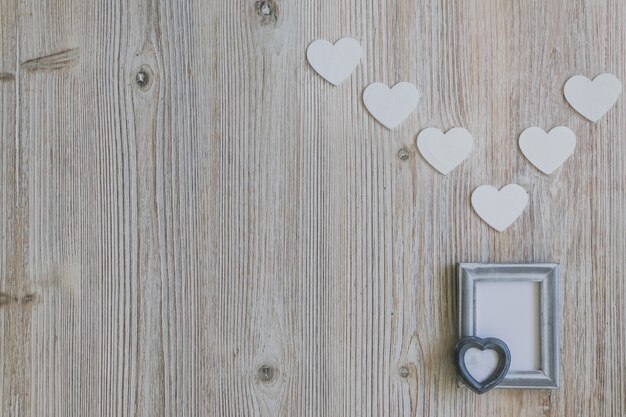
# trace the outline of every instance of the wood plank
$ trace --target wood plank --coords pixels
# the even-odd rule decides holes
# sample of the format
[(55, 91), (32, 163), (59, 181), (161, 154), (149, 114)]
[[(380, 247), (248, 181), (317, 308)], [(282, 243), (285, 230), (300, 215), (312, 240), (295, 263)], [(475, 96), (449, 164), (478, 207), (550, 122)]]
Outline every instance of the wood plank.
[[(271, 14), (263, 15), (254, 0), (230, 2), (145, 0), (110, 2), (0, 0), (0, 329), (1, 415), (197, 416), (519, 416), (626, 415), (626, 285), (622, 278), (626, 270), (626, 163), (624, 98), (595, 126), (576, 114), (563, 99), (563, 83), (572, 75), (611, 72), (626, 81), (626, 5), (619, 0), (597, 1), (509, 2), (481, 0), (270, 2)], [(455, 263), (461, 261), (556, 261), (562, 264), (562, 387), (557, 391), (499, 390), (480, 397), (458, 387), (450, 357), (455, 338)], [(505, 234), (493, 231), (473, 213), (468, 200), (473, 188), (485, 183), (500, 186), (517, 181), (531, 193), (529, 209)], [(546, 177), (527, 162), (516, 145), (520, 132), (533, 124), (545, 128), (566, 124), (578, 134), (575, 154), (554, 174)], [(414, 138), (423, 127), (447, 128), (465, 126), (474, 136), (477, 145), (469, 160), (446, 177), (434, 171), (417, 152)], [(366, 112), (361, 100), (363, 88), (372, 82), (414, 82), (423, 96), (416, 112), (397, 130), (387, 131)], [(335, 41), (345, 35), (360, 39), (366, 52), (361, 64), (345, 83), (335, 88), (315, 74), (305, 61), (306, 45), (319, 37)], [(402, 147), (409, 151), (408, 161), (397, 156)]]
[(17, 77), (19, 66), (19, 53), (16, 30), (18, 18), (16, 1), (4, 1), (0, 10), (0, 316), (0, 370), (3, 383), (0, 389), (0, 406), (1, 414), (10, 415), (23, 407), (25, 402), (22, 393), (26, 391), (29, 382), (30, 354), (27, 344), (28, 331), (31, 325), (29, 300), (25, 291), (23, 278), (26, 274), (28, 252), (27, 248), (28, 224), (27, 216), (28, 198), (26, 180), (26, 154), (19, 131), (18, 109), (20, 102)]

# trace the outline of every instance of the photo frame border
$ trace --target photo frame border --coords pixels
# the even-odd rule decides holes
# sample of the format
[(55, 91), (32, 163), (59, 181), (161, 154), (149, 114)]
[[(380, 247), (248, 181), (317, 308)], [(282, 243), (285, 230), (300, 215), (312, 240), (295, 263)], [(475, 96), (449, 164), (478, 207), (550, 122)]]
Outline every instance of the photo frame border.
[(541, 370), (509, 371), (505, 378), (496, 388), (555, 389), (559, 387), (560, 379), (560, 332), (559, 313), (560, 309), (559, 294), (560, 266), (555, 263), (522, 263), (518, 264), (480, 263), (458, 263), (458, 326), (459, 338), (475, 335), (475, 285), (479, 282), (507, 281), (514, 282), (538, 282), (540, 286), (539, 292), (540, 312), (540, 358)]

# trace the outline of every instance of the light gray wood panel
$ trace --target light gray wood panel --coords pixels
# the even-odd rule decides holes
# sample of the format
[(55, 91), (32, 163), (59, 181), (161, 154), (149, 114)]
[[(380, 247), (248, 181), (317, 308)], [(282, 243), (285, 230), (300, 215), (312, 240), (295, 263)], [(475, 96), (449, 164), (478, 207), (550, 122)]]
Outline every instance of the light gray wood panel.
[[(563, 100), (562, 85), (572, 75), (611, 72), (626, 81), (626, 6), (620, 1), (370, 1), (272, 2), (274, 16), (260, 16), (253, 0), (218, 3), (199, 0), (58, 1), (0, 0), (0, 358), (2, 415), (213, 416), (557, 416), (626, 414), (624, 361), (626, 341), (626, 264), (625, 121), (624, 98), (595, 126), (576, 114)], [(458, 261), (554, 261), (562, 263), (562, 388), (557, 391), (494, 391), (482, 397), (457, 388), (450, 357), (455, 338), (454, 270)], [(548, 178), (530, 165), (518, 150), (517, 137), (532, 124), (546, 128), (566, 124), (578, 134), (577, 150), (564, 166)], [(468, 201), (473, 188), (485, 183), (500, 186), (517, 181), (530, 192), (530, 208), (502, 235), (488, 228), (472, 211)], [(414, 147), (417, 133), (425, 127), (447, 128), (464, 126), (474, 134), (476, 147), (469, 160), (445, 178), (429, 167)], [(373, 81), (415, 83), (423, 96), (417, 110), (400, 128), (390, 133), (365, 112), (361, 91)], [(335, 40), (348, 35), (361, 40), (366, 54), (353, 76), (335, 88), (316, 75), (304, 60), (307, 43), (319, 38)], [(135, 75), (144, 69), (149, 83), (140, 88)], [(400, 148), (409, 150), (408, 161), (398, 158)]]

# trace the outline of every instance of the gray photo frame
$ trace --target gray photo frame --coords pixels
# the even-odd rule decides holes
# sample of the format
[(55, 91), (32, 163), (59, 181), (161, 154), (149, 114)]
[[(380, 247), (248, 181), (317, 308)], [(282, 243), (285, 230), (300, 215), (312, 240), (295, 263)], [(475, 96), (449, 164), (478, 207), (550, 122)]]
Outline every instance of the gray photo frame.
[(555, 389), (559, 387), (560, 372), (559, 315), (559, 282), (560, 270), (558, 264), (550, 263), (508, 264), (478, 263), (459, 263), (458, 268), (458, 297), (459, 337), (475, 336), (476, 321), (475, 292), (475, 285), (482, 281), (508, 281), (513, 282), (526, 281), (539, 283), (540, 323), (540, 361), (541, 369), (524, 371), (510, 371), (496, 388), (522, 388)]

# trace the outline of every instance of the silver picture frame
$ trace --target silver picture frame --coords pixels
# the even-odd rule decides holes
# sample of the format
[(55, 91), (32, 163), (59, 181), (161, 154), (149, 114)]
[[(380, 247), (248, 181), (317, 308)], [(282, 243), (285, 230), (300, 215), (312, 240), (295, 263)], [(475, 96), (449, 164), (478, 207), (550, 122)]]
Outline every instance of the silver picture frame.
[(555, 389), (559, 387), (560, 377), (560, 364), (559, 287), (560, 269), (558, 264), (549, 263), (503, 264), (487, 263), (458, 263), (458, 324), (459, 338), (475, 335), (476, 322), (475, 291), (476, 284), (482, 281), (515, 282), (523, 281), (539, 283), (540, 323), (540, 370), (516, 371), (510, 371), (496, 388), (514, 388)]

